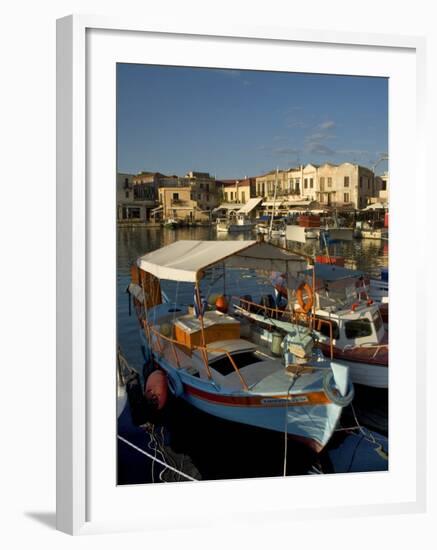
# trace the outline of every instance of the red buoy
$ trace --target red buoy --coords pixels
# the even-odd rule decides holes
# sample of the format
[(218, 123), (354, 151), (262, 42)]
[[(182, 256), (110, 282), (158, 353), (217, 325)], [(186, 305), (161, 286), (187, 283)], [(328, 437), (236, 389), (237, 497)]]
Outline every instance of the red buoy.
[(168, 388), (167, 377), (165, 373), (161, 370), (157, 370), (152, 372), (147, 379), (145, 390), (145, 397), (149, 404), (157, 410), (161, 410), (165, 405), (167, 400), (168, 392)]
[(222, 295), (217, 297), (215, 304), (217, 311), (221, 312), (222, 313), (227, 313), (228, 309), (228, 302), (225, 296)]

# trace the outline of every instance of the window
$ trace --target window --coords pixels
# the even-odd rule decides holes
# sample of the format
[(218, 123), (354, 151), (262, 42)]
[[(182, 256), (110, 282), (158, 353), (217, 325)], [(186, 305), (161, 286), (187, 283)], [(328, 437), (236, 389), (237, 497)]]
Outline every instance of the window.
[(234, 194), (233, 192), (230, 192), (230, 199), (233, 200)]
[(126, 191), (125, 194), (125, 198), (129, 198), (129, 191)]
[(359, 179), (360, 188), (364, 187), (363, 186), (363, 178), (361, 175)]
[(349, 176), (345, 176), (344, 179), (344, 187), (349, 187), (349, 185), (350, 181)]
[(349, 203), (350, 201), (349, 193), (344, 193), (344, 203)]
[[(329, 338), (330, 336), (330, 328), (329, 324), (324, 322), (318, 321), (317, 328), (318, 331), (323, 335)], [(332, 338), (335, 339), (339, 339), (340, 333), (339, 335), (339, 330), (337, 322), (331, 321), (329, 322), (332, 327)]]
[(205, 184), (206, 191), (209, 192), (209, 184)]
[(173, 193), (173, 200), (179, 200), (179, 193)]
[(328, 177), (327, 179), (327, 183), (328, 187), (332, 187), (332, 177)]
[(140, 214), (140, 209), (138, 208), (129, 208), (128, 211), (128, 218), (132, 219), (133, 218), (138, 219), (141, 217)]
[(306, 177), (304, 180), (304, 188), (307, 189), (308, 187), (308, 180)]
[(246, 202), (245, 197), (245, 193), (244, 190), (241, 194), (241, 202), (244, 203)]
[(370, 178), (367, 178), (367, 188), (370, 189)]
[(358, 320), (348, 321), (345, 324), (345, 333), (347, 338), (350, 339), (369, 336), (372, 335), (372, 327), (371, 323), (369, 319), (356, 319)]
[(313, 182), (313, 178), (310, 178), (310, 188), (313, 188), (314, 187)]

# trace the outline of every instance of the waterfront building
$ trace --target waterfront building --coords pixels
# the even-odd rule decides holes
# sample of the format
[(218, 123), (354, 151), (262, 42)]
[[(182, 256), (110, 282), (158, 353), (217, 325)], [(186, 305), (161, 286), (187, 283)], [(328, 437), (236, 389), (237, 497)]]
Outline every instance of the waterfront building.
[(218, 206), (220, 197), (215, 178), (211, 177), (209, 173), (199, 172), (189, 172), (186, 176), (169, 178), (160, 182), (158, 190), (159, 206), (154, 209), (154, 215), (163, 219), (167, 219), (172, 218), (186, 222), (203, 221), (210, 221), (212, 210)]
[(255, 178), (255, 191), (257, 197), (262, 197), (266, 199), (274, 197), (275, 188), (275, 184), (277, 187), (277, 195), (282, 193), (284, 186), (284, 171), (273, 170)]
[(276, 185), (276, 201), (283, 203), (281, 210), (287, 210), (287, 205), (291, 207), (300, 203), (318, 203), (320, 207), (345, 208), (363, 209), (379, 194), (384, 185), (383, 179), (376, 177), (370, 169), (357, 164), (346, 162), (338, 165), (329, 163), (318, 165), (310, 163), (285, 170), (272, 171), (256, 178), (256, 195), (265, 199), (264, 206), (268, 209), (273, 201)]
[(321, 205), (336, 207), (348, 207), (356, 209), (361, 209), (366, 207), (372, 197), (376, 196), (375, 181), (374, 173), (368, 168), (355, 164), (346, 162), (339, 165), (327, 163), (318, 168), (318, 180), (317, 199)]
[[(276, 197), (281, 197), (287, 200), (315, 199), (315, 185), (316, 177), (315, 173), (318, 168), (310, 164), (309, 165), (290, 168), (286, 170), (275, 170), (255, 178), (256, 196), (265, 198), (267, 200), (272, 200), (275, 195), (275, 185), (276, 187)], [(304, 190), (304, 183), (306, 186)]]
[(176, 175), (168, 176), (158, 172), (151, 172), (143, 171), (133, 176), (132, 181), (134, 197), (137, 201), (144, 201), (145, 203), (146, 212), (145, 219), (149, 220), (152, 218), (158, 204), (159, 195), (157, 190), (164, 185), (170, 186), (177, 185), (179, 179)]
[(136, 195), (134, 181), (135, 176), (133, 174), (123, 173), (117, 173), (116, 184), (117, 221), (143, 221), (148, 219), (149, 212), (155, 204), (155, 200), (147, 200)]
[(247, 203), (249, 199), (255, 197), (255, 184), (256, 178), (250, 178), (246, 177), (243, 179), (221, 180), (216, 182), (221, 190), (221, 197), (223, 201), (230, 204), (234, 203), (239, 204), (243, 204)]
[(191, 200), (196, 201), (198, 210), (208, 212), (217, 207), (220, 201), (220, 190), (215, 178), (209, 175), (211, 174), (204, 172), (189, 171), (184, 178), (188, 183), (191, 189)]
[(276, 215), (285, 215), (295, 207), (305, 208), (314, 203), (316, 196), (317, 166), (310, 164), (306, 166), (293, 167), (285, 170), (275, 170), (256, 178), (256, 196), (265, 198), (262, 206), (264, 215), (269, 215), (273, 212)]

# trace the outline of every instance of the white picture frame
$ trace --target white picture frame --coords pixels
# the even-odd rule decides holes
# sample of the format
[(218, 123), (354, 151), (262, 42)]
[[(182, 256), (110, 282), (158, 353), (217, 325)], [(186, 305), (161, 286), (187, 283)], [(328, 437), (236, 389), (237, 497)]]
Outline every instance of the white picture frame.
[[(95, 97), (102, 88), (90, 88), (97, 65), (94, 55), (99, 52), (106, 57), (102, 65), (107, 78), (115, 78), (114, 52), (102, 45), (115, 44), (119, 37), (129, 38), (125, 49), (119, 51), (119, 62), (142, 62), (137, 42), (147, 38), (161, 45), (159, 53), (146, 47), (148, 62), (183, 65), (183, 41), (189, 48), (204, 41), (210, 52), (210, 66), (235, 68), (230, 60), (244, 57), (244, 68), (265, 68), (262, 52), (286, 47), (329, 49), (331, 60), (326, 61), (326, 72), (333, 72), (328, 64), (338, 58), (339, 68), (344, 57), (343, 74), (350, 74), (351, 53), (362, 52), (362, 64), (368, 56), (368, 74), (401, 78), (389, 59), (405, 57), (403, 68), (409, 79), (399, 96), (389, 96), (398, 112), (404, 112), (404, 125), (397, 118), (390, 119), (391, 179), (399, 182), (399, 188), (391, 191), (393, 212), (407, 205), (405, 164), (401, 157), (409, 146), (415, 173), (415, 194), (425, 193), (424, 161), (424, 115), (425, 39), (414, 37), (311, 31), (298, 29), (235, 27), (181, 28), (125, 19), (75, 15), (58, 20), (57, 25), (57, 528), (67, 533), (78, 534), (115, 530), (156, 528), (164, 525), (159, 516), (132, 508), (125, 517), (114, 507), (91, 513), (92, 509), (117, 497), (126, 507), (128, 491), (134, 491), (137, 499), (148, 490), (158, 502), (162, 491), (177, 498), (177, 490), (190, 502), (208, 499), (222, 503), (230, 492), (250, 508), (239, 518), (244, 520), (272, 519), (275, 514), (283, 518), (292, 510), (294, 518), (317, 518), (331, 516), (425, 511), (426, 498), (426, 403), (425, 399), (426, 369), (424, 319), (416, 313), (425, 296), (424, 285), (413, 285), (410, 321), (414, 324), (410, 350), (404, 356), (391, 347), (391, 361), (414, 360), (415, 370), (410, 397), (412, 414), (407, 426), (412, 434), (410, 449), (406, 449), (400, 464), (394, 463), (386, 477), (376, 478), (382, 493), (376, 500), (370, 496), (329, 503), (329, 493), (343, 485), (371, 485), (371, 476), (362, 481), (358, 475), (344, 483), (334, 475), (318, 481), (312, 476), (302, 479), (215, 482), (157, 487), (118, 488), (117, 496), (114, 470), (111, 491), (105, 494), (103, 484), (110, 484), (110, 467), (94, 486), (97, 459), (93, 447), (97, 439), (102, 442), (101, 448), (110, 449), (113, 426), (105, 432), (105, 415), (96, 410), (96, 400), (102, 403), (101, 409), (110, 415), (115, 370), (97, 371), (95, 342), (102, 338), (95, 329), (94, 296), (97, 292), (95, 267), (104, 257), (95, 244), (101, 242), (110, 267), (115, 267), (114, 246), (105, 243), (115, 236), (115, 192), (99, 199), (100, 188), (92, 185), (96, 169), (115, 176), (113, 125), (97, 151), (92, 150), (105, 110), (113, 108), (114, 90), (109, 90), (91, 126), (89, 117), (94, 117)], [(418, 226), (418, 213), (414, 210), (409, 235), (397, 215), (391, 215), (392, 230), (396, 243), (389, 264), (399, 265), (402, 247), (412, 245)], [(169, 505), (164, 522), (172, 520), (174, 525), (206, 526), (221, 519), (212, 503), (210, 516), (200, 513), (194, 518), (178, 514)], [(282, 499), (281, 483), (291, 483), (297, 496), (306, 482), (311, 492), (320, 491), (317, 506), (304, 501)], [(394, 373), (390, 402), (390, 420), (399, 414), (405, 385)], [(115, 321), (108, 320), (108, 353), (100, 346), (100, 353), (111, 361)], [(390, 277), (394, 296), (405, 282), (405, 275)], [(372, 64), (375, 54), (386, 58), (387, 70)], [(279, 56), (270, 61), (271, 70), (284, 69)], [(424, 266), (424, 251), (416, 246), (417, 266)], [(393, 332), (398, 339), (405, 334), (395, 320)], [(390, 422), (390, 431), (395, 447), (397, 426)], [(115, 295), (115, 286), (110, 276), (106, 291)], [(400, 479), (405, 483), (404, 492), (394, 490)], [(99, 397), (96, 390), (97, 375), (103, 391)], [(272, 490), (278, 496), (274, 506), (269, 498)], [(304, 70), (304, 64), (297, 63), (293, 70)], [(394, 300), (394, 319), (399, 309)], [(256, 46), (257, 57), (249, 52)], [(409, 136), (397, 135), (404, 130)], [(232, 514), (232, 501), (227, 510)]]

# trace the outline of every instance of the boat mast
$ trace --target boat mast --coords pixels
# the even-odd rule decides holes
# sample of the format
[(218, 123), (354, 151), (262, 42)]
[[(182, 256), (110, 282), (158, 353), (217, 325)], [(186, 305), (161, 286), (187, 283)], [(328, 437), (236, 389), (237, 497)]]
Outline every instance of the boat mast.
[(278, 177), (278, 166), (276, 169), (276, 173), (274, 189), (274, 193), (273, 204), (272, 213), (270, 221), (270, 225), (269, 229), (268, 238), (269, 242), (271, 239), (273, 222), (276, 200), (277, 189)]
[(198, 306), (199, 314), (198, 318), (199, 318), (201, 329), (201, 335), (202, 345), (201, 350), (202, 356), (209, 379), (212, 379), (212, 375), (209, 367), (207, 350), (206, 349), (206, 342), (204, 330), (204, 323), (202, 307), (201, 298), (199, 279), (200, 278), (196, 277), (195, 289), (197, 302)]

